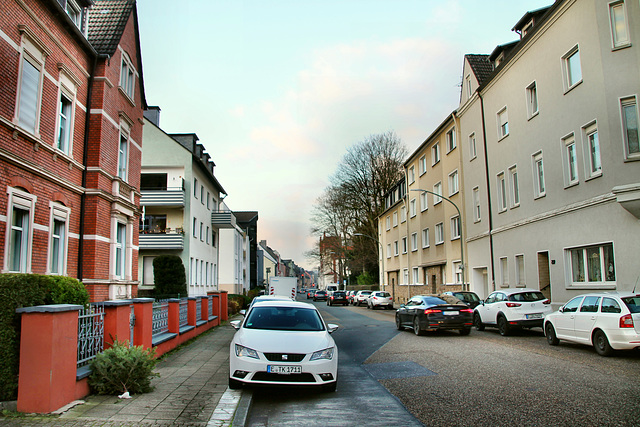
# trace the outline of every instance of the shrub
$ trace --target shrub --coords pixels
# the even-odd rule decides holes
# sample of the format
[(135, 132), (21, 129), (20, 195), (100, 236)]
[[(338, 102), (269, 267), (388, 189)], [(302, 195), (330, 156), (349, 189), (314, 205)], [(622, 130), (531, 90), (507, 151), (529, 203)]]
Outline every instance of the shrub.
[(157, 362), (155, 358), (155, 349), (145, 349), (141, 346), (128, 347), (127, 343), (123, 343), (116, 340), (110, 348), (98, 354), (96, 358), (91, 362), (90, 367), (92, 372), (88, 379), (89, 385), (94, 393), (112, 395), (127, 392), (131, 394), (147, 393), (153, 390), (151, 383), (152, 376), (158, 378), (159, 374), (152, 372)]
[(231, 315), (236, 313), (239, 312), (240, 308), (240, 307), (237, 301), (235, 300), (230, 300), (232, 299), (228, 300), (228, 314)]
[(154, 294), (164, 296), (174, 295), (177, 296), (188, 296), (185, 268), (183, 264), (181, 258), (175, 255), (162, 255), (155, 258), (153, 262), (155, 290)]
[(89, 296), (85, 288), (78, 280), (66, 277), (31, 274), (0, 274), (0, 327), (0, 401), (13, 400), (17, 397), (19, 362), (20, 334), (21, 327), (20, 316), (14, 311), (18, 308), (49, 304), (59, 304), (64, 303), (86, 305), (89, 301)]
[(368, 272), (364, 272), (357, 277), (357, 283), (359, 286), (363, 286), (370, 287), (374, 284), (376, 283), (376, 279), (369, 274)]
[(251, 300), (248, 296), (236, 294), (229, 294), (228, 296), (228, 300), (231, 301), (235, 301), (238, 305), (240, 309), (245, 308), (250, 304)]

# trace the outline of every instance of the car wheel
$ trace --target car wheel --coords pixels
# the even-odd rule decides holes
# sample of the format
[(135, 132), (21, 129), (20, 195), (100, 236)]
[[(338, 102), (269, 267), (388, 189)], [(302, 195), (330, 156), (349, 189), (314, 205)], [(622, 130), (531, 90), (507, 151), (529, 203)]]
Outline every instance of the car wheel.
[(555, 334), (555, 330), (553, 326), (550, 322), (547, 322), (545, 326), (545, 333), (547, 341), (549, 345), (556, 346), (559, 344), (559, 340)]
[(424, 331), (420, 329), (418, 316), (414, 317), (413, 324), (414, 333), (418, 336), (420, 336), (424, 335)]
[(229, 388), (232, 389), (238, 389), (242, 388), (242, 382), (239, 381), (232, 378), (229, 378)]
[(593, 336), (593, 344), (597, 353), (602, 356), (611, 356), (614, 350), (610, 345), (605, 333), (601, 330), (597, 330)]
[(508, 336), (509, 334), (509, 327), (506, 319), (503, 315), (498, 318), (498, 327), (500, 335), (504, 336)]
[(335, 392), (337, 388), (337, 381), (334, 381), (334, 382), (327, 384), (323, 385), (321, 389), (325, 392), (331, 393), (329, 392)]
[(474, 325), (477, 331), (483, 331), (485, 328), (484, 324), (482, 322), (481, 317), (477, 311), (474, 315)]
[(459, 331), (460, 335), (465, 336), (469, 335), (471, 331), (471, 328), (465, 328), (460, 330)]
[(396, 327), (398, 331), (400, 331), (404, 330), (404, 328), (401, 323), (399, 315), (396, 314), (395, 319)]

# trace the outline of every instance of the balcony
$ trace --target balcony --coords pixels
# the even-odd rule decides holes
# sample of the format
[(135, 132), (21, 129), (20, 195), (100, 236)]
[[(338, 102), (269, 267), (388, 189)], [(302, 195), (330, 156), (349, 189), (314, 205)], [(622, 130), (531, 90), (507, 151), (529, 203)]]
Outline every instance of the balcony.
[(140, 202), (141, 206), (162, 206), (185, 207), (185, 192), (183, 188), (177, 187), (169, 187), (165, 189), (141, 189), (141, 200)]
[(236, 228), (236, 218), (234, 214), (230, 211), (221, 211), (219, 212), (212, 212), (211, 219), (212, 226), (216, 227), (220, 229), (227, 228)]
[(617, 202), (626, 210), (640, 220), (640, 183), (634, 183), (632, 184), (617, 186), (612, 189), (612, 192), (616, 197)]
[(182, 250), (184, 247), (184, 234), (181, 229), (173, 230), (169, 229), (162, 232), (152, 232), (146, 233), (140, 232), (139, 237), (139, 250), (160, 250), (164, 249), (171, 250)]

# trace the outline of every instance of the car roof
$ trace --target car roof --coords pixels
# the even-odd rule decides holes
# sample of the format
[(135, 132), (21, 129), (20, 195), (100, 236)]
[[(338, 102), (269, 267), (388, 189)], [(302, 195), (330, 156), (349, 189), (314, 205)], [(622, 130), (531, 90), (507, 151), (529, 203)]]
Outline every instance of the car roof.
[(604, 291), (600, 292), (593, 292), (577, 295), (576, 297), (590, 296), (613, 297), (627, 297), (640, 296), (640, 293), (627, 291), (622, 292), (618, 291)]
[(529, 292), (542, 292), (538, 289), (526, 288), (509, 288), (505, 289), (500, 289), (490, 292), (492, 293), (496, 292), (500, 292), (509, 295), (518, 293)]
[(281, 307), (302, 308), (307, 308), (317, 310), (315, 306), (312, 304), (304, 302), (288, 300), (273, 300), (269, 301), (264, 301), (259, 302), (260, 307)]

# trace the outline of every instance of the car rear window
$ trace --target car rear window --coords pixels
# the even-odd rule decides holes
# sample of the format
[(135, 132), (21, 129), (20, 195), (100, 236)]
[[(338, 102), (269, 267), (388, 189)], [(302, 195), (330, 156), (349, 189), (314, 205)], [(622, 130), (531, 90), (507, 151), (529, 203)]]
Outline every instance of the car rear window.
[(380, 297), (384, 297), (385, 298), (390, 297), (390, 293), (386, 292), (377, 292), (376, 295)]
[(546, 299), (544, 295), (540, 292), (523, 292), (519, 293), (513, 294), (508, 297), (509, 301), (529, 302), (533, 302), (542, 300)]
[(463, 301), (468, 302), (474, 302), (479, 301), (479, 297), (474, 293), (454, 293), (453, 295), (457, 298)]
[(316, 310), (304, 308), (292, 307), (265, 307), (255, 306), (250, 312), (243, 326), (248, 329), (254, 329), (275, 330), (320, 331), (324, 330), (324, 326)]
[(635, 295), (637, 296), (621, 298), (623, 299), (622, 300), (629, 309), (631, 313), (640, 313), (640, 295)]
[(334, 297), (345, 297), (346, 295), (346, 293), (341, 291), (334, 291), (333, 294)]
[(431, 306), (445, 304), (450, 304), (444, 300), (440, 298), (434, 297), (425, 297), (423, 300), (427, 306)]

